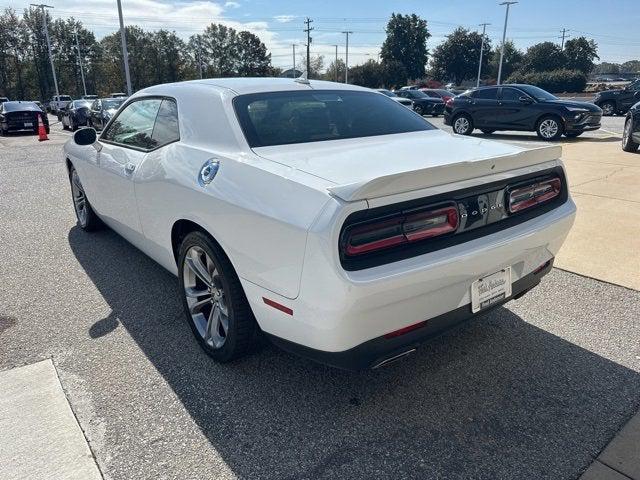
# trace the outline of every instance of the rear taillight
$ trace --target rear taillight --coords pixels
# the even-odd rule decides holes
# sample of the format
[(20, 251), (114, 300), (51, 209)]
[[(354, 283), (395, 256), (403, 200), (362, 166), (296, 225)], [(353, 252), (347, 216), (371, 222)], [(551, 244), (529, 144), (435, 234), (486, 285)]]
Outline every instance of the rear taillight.
[(399, 245), (431, 238), (453, 232), (457, 229), (459, 221), (458, 211), (455, 204), (451, 203), (432, 208), (427, 210), (404, 212), (396, 216), (352, 226), (345, 231), (344, 244), (344, 252), (350, 256), (359, 255), (376, 251)]
[(444, 99), (446, 107), (447, 106), (451, 106), (453, 102), (453, 97), (448, 97)]
[(508, 204), (510, 213), (515, 213), (548, 201), (558, 196), (561, 191), (561, 180), (558, 178), (553, 178), (510, 190), (508, 194)]

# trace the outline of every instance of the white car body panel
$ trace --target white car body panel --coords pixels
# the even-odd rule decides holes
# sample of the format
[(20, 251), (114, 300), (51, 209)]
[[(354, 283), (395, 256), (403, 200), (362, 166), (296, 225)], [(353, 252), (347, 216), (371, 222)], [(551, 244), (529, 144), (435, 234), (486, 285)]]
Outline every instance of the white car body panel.
[[(98, 145), (81, 147), (70, 141), (65, 146), (65, 159), (75, 166), (94, 210), (108, 225), (172, 273), (178, 274), (171, 238), (173, 224), (184, 219), (195, 223), (212, 235), (226, 253), (238, 275), (261, 330), (286, 340), (327, 352), (342, 352), (373, 338), (470, 303), (469, 285), (476, 279), (510, 265), (516, 281), (556, 255), (573, 222), (576, 208), (570, 198), (560, 207), (503, 231), (433, 252), (358, 271), (345, 271), (339, 261), (338, 240), (344, 220), (354, 212), (507, 179), (561, 165), (559, 147), (529, 150), (485, 140), (455, 136), (440, 130), (250, 149), (231, 105), (236, 95), (259, 92), (319, 89), (369, 90), (349, 85), (311, 81), (309, 86), (289, 79), (212, 79), (151, 87), (134, 94), (127, 102), (146, 96), (174, 97), (178, 105), (180, 141), (147, 153), (99, 141)], [(221, 165), (213, 182), (204, 188), (197, 182), (202, 165), (212, 158)], [(264, 304), (264, 296), (293, 309), (293, 316)], [(127, 163), (135, 167), (127, 173)]]

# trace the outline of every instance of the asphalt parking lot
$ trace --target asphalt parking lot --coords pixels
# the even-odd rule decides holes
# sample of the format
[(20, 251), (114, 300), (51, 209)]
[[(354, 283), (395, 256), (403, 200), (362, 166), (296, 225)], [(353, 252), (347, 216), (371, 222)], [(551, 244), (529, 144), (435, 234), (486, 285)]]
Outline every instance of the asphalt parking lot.
[[(373, 478), (576, 479), (640, 406), (640, 292), (556, 269), (531, 293), (432, 341), (406, 360), (377, 371), (348, 373), (317, 365), (269, 347), (234, 365), (217, 365), (198, 348), (184, 319), (175, 278), (109, 230), (87, 235), (76, 226), (60, 146), (70, 136), (53, 124), (49, 142), (38, 143), (35, 136), (0, 137), (0, 328), (0, 370), (52, 357), (68, 400), (106, 479), (262, 478), (266, 479)], [(525, 144), (538, 143), (534, 134), (495, 134), (490, 137)], [(621, 132), (622, 117), (611, 117), (603, 127), (614, 134)], [(585, 142), (611, 134), (596, 132), (570, 142)]]

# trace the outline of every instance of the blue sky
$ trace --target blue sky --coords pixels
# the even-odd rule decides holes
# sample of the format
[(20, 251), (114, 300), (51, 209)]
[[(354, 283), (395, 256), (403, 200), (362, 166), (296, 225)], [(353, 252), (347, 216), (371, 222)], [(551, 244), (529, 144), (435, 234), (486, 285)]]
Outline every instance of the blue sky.
[[(351, 65), (375, 58), (385, 37), (384, 29), (391, 12), (416, 13), (428, 21), (432, 37), (429, 41), (429, 49), (433, 48), (458, 25), (476, 29), (481, 22), (490, 22), (487, 32), (494, 44), (501, 38), (505, 10), (498, 0), (384, 0), (356, 1), (320, 0), (310, 1), (254, 0), (212, 1), (122, 0), (125, 22), (150, 29), (167, 28), (186, 38), (212, 22), (224, 23), (237, 29), (245, 29), (257, 34), (271, 51), (274, 65), (290, 67), (293, 61), (291, 44), (296, 43), (299, 54), (304, 47), (303, 19), (307, 16), (314, 20), (312, 53), (325, 55), (327, 65), (334, 55), (336, 43), (339, 47), (339, 57), (344, 58), (344, 30), (351, 30), (349, 56)], [(523, 48), (541, 41), (559, 41), (560, 29), (568, 28), (568, 37), (584, 35), (598, 42), (601, 60), (620, 63), (632, 59), (640, 59), (640, 0), (522, 0), (511, 8), (507, 37)], [(118, 22), (115, 0), (47, 0), (55, 17), (75, 16), (100, 37), (117, 30)], [(20, 11), (29, 4), (31, 0), (0, 0), (0, 7), (12, 7)]]

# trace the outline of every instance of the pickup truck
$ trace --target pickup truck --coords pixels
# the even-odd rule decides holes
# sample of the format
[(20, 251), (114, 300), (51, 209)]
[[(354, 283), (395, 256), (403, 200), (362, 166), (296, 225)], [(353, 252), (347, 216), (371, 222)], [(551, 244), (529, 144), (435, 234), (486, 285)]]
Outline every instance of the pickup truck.
[(54, 114), (56, 114), (67, 106), (73, 99), (68, 95), (59, 95), (53, 96), (49, 104), (49, 111)]
[(603, 110), (603, 115), (608, 116), (618, 113), (622, 114), (629, 110), (632, 106), (640, 100), (640, 79), (637, 79), (622, 89), (608, 90), (597, 93), (593, 102)]

